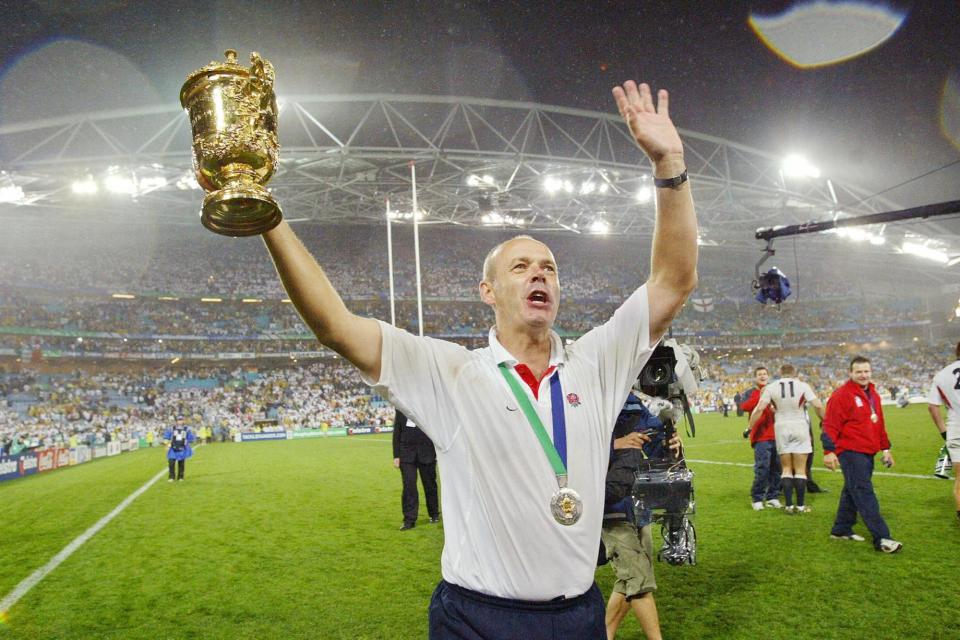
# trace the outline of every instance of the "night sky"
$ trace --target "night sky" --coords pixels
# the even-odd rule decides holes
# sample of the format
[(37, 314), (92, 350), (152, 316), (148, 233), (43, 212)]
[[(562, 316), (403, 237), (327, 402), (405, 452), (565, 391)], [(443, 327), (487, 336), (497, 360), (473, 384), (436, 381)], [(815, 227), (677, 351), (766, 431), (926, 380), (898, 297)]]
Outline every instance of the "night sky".
[(941, 128), (944, 86), (951, 74), (960, 88), (960, 13), (957, 2), (869, 3), (907, 16), (890, 39), (858, 58), (828, 66), (801, 70), (780, 58), (761, 41), (748, 24), (750, 13), (773, 16), (798, 3), (666, 2), (274, 2), (206, 1), (142, 3), (109, 0), (70, 3), (46, 0), (7, 5), (0, 43), (0, 122), (6, 123), (85, 111), (174, 102), (185, 75), (233, 46), (242, 54), (255, 48), (277, 66), (279, 94), (354, 93), (446, 94), (528, 101), (612, 112), (611, 85), (631, 77), (671, 90), (672, 116), (679, 127), (737, 142), (775, 154), (802, 151), (826, 174), (879, 192), (933, 170), (931, 175), (885, 194), (905, 206), (960, 198), (960, 134), (953, 145)]

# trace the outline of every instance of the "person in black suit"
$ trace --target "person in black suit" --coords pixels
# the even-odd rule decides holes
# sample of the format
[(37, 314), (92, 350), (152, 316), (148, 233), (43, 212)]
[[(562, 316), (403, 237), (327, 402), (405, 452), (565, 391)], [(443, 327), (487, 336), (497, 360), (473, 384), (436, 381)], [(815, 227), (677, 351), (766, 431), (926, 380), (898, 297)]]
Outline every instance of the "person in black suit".
[(402, 497), (401, 501), (404, 519), (400, 530), (405, 531), (414, 528), (418, 516), (419, 498), (417, 487), (417, 472), (419, 472), (425, 495), (428, 512), (431, 523), (439, 522), (439, 507), (436, 476), (436, 453), (432, 441), (420, 430), (418, 426), (400, 411), (396, 410), (394, 423), (393, 444), (394, 467), (400, 469), (403, 483)]

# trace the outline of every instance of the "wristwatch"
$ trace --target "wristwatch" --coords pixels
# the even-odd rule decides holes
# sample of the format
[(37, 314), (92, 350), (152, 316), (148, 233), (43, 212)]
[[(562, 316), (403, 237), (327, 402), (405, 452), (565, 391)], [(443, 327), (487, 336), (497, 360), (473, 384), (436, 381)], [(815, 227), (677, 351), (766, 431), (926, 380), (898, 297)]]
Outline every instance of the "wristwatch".
[(657, 188), (677, 188), (688, 180), (688, 171), (684, 170), (682, 173), (675, 177), (662, 179), (658, 178), (654, 178), (654, 183)]

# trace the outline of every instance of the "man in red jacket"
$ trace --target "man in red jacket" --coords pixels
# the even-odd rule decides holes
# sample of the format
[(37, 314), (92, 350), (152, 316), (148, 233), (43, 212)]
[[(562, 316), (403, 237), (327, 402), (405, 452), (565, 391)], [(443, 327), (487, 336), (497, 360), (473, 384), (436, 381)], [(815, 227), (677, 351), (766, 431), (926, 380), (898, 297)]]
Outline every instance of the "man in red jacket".
[[(744, 436), (749, 435), (751, 445), (755, 451), (754, 479), (751, 489), (752, 506), (754, 510), (762, 510), (764, 505), (775, 508), (782, 508), (779, 500), (781, 467), (776, 448), (773, 411), (769, 407), (763, 411), (761, 420), (752, 429), (748, 429)], [(762, 391), (769, 379), (769, 373), (766, 367), (760, 365), (754, 370), (756, 388), (745, 392), (745, 398), (739, 407), (749, 416), (758, 403)]]
[(828, 402), (823, 423), (822, 439), (825, 466), (834, 472), (840, 466), (845, 479), (831, 536), (836, 539), (863, 541), (863, 537), (853, 533), (853, 527), (859, 513), (873, 537), (874, 549), (887, 553), (897, 553), (903, 544), (891, 538), (889, 529), (880, 512), (879, 504), (872, 483), (875, 454), (881, 450), (883, 464), (889, 469), (894, 463), (884, 422), (880, 396), (871, 381), (871, 368), (869, 359), (859, 355), (851, 360), (849, 372), (850, 379), (833, 393)]

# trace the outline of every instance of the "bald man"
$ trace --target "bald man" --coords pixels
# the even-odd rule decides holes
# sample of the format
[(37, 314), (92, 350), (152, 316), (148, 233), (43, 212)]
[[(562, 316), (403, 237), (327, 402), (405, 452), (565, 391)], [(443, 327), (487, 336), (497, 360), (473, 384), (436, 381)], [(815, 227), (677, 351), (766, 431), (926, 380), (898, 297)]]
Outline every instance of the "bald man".
[(265, 241), (290, 299), (319, 340), (354, 364), (366, 381), (416, 423), (436, 446), (441, 476), (445, 536), (441, 580), (430, 602), (430, 639), (468, 639), (522, 637), (526, 640), (605, 639), (604, 600), (593, 580), (604, 505), (604, 484), (613, 427), (630, 387), (697, 282), (697, 227), (681, 140), (669, 116), (667, 91), (660, 90), (655, 100), (648, 85), (630, 81), (613, 89), (614, 99), (634, 139), (652, 163), (658, 193), (649, 280), (634, 291), (609, 321), (567, 346), (553, 330), (561, 297), (558, 262), (548, 246), (530, 236), (519, 236), (494, 247), (486, 257), (478, 294), (496, 315), (487, 347), (473, 351), (445, 341), (415, 336), (382, 322), (351, 314), (322, 270), (285, 222), (265, 234)]

